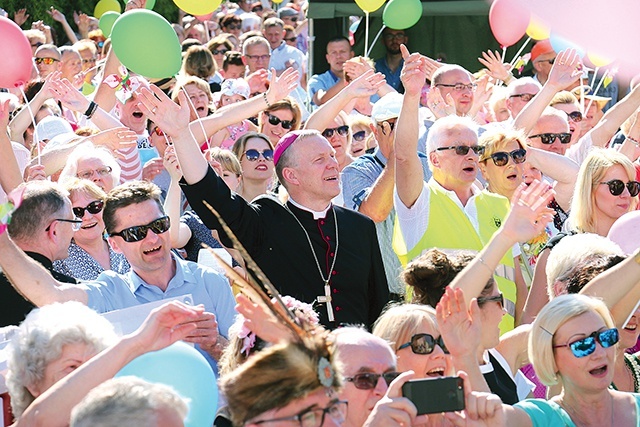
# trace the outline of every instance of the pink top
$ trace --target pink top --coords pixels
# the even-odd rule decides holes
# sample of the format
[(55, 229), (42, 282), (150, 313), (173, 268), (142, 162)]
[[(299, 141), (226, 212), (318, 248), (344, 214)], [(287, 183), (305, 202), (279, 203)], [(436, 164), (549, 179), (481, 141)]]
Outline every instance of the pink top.
[(229, 133), (229, 137), (222, 141), (220, 145), (221, 148), (231, 150), (232, 146), (234, 145), (235, 141), (245, 134), (250, 130), (250, 122), (247, 120), (243, 120), (239, 125), (235, 124), (226, 127)]

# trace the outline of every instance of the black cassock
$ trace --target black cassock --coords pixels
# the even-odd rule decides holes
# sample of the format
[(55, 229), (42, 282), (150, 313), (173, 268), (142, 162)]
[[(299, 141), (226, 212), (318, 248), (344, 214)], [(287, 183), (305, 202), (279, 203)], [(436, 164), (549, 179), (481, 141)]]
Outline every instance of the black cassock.
[[(292, 214), (296, 216), (307, 232), (325, 278), (336, 255), (336, 241), (334, 216), (331, 208), (324, 219), (314, 220), (311, 213), (287, 203), (290, 213), (279, 201), (266, 196), (249, 203), (231, 191), (210, 167), (205, 179), (193, 185), (181, 184), (190, 205), (208, 227), (219, 231), (223, 244), (230, 247), (231, 243), (223, 231), (215, 217), (202, 202), (203, 199), (217, 210), (257, 264), (280, 292), (284, 295), (289, 295), (307, 303), (312, 303), (325, 294), (324, 284), (304, 232)], [(368, 218), (357, 212), (334, 206), (338, 224), (338, 248), (335, 266), (330, 278), (331, 296), (335, 322), (329, 322), (326, 303), (317, 303), (314, 307), (319, 314), (321, 323), (331, 329), (343, 324), (363, 324), (370, 328), (388, 301), (389, 295), (374, 223)]]

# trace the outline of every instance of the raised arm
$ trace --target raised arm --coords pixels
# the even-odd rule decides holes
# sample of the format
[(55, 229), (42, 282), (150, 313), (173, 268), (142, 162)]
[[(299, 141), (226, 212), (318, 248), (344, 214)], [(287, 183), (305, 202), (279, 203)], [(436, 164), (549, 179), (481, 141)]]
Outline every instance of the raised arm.
[(70, 26), (64, 14), (56, 9), (52, 5), (48, 11), (47, 11), (53, 19), (61, 24), (70, 43), (73, 44), (79, 41), (75, 33)]
[(7, 132), (7, 127), (9, 115), (9, 102), (8, 98), (4, 103), (0, 103), (0, 163), (3, 165), (0, 168), (0, 187), (8, 194), (22, 182), (22, 175), (9, 138)]
[(182, 173), (175, 153), (175, 147), (171, 145), (166, 148), (163, 163), (171, 178), (164, 203), (164, 208), (170, 218), (171, 223), (170, 232), (171, 244), (172, 248), (183, 248), (188, 242), (192, 235), (190, 228), (185, 224), (180, 221), (181, 201), (181, 191), (179, 185), (179, 181), (182, 177)]
[(591, 136), (594, 146), (602, 147), (606, 147), (609, 142), (618, 130), (622, 123), (630, 117), (640, 106), (640, 85), (637, 85), (630, 93), (608, 110), (595, 127), (588, 132)]
[(534, 167), (540, 170), (546, 176), (548, 176), (556, 181), (554, 188), (556, 194), (555, 198), (559, 205), (566, 211), (570, 208), (570, 204), (578, 174), (579, 166), (575, 161), (565, 156), (532, 147), (527, 147), (527, 161)]
[(46, 77), (40, 91), (29, 101), (28, 106), (26, 105), (14, 116), (9, 125), (11, 140), (22, 143), (24, 142), (23, 134), (32, 123), (31, 115), (29, 111), (29, 107), (35, 117), (45, 101), (53, 96), (53, 92), (51, 90), (51, 83), (60, 79), (61, 73), (57, 70)]
[(568, 49), (559, 53), (554, 62), (547, 81), (540, 92), (525, 106), (515, 119), (513, 128), (523, 130), (527, 135), (530, 132), (546, 107), (547, 107), (557, 92), (564, 89), (577, 80), (581, 74), (580, 59), (576, 51), (572, 49)]
[(401, 111), (396, 124), (396, 143), (395, 150), (396, 172), (396, 186), (399, 198), (405, 206), (412, 207), (420, 195), (423, 188), (423, 175), (422, 166), (417, 153), (418, 148), (419, 110), (421, 91), (425, 81), (427, 72), (424, 58), (418, 53), (409, 54), (407, 47), (401, 44), (401, 49), (404, 60), (404, 64), (401, 74), (401, 80), (405, 89)]

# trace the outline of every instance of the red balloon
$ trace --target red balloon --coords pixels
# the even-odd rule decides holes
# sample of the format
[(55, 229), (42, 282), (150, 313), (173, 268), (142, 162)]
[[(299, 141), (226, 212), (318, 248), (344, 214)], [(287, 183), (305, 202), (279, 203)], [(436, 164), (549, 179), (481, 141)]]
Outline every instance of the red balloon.
[(529, 24), (530, 18), (530, 12), (521, 6), (517, 1), (511, 0), (495, 0), (491, 6), (489, 13), (489, 20), (490, 26), (495, 38), (503, 47), (507, 47), (516, 43), (525, 33)]
[(11, 20), (4, 17), (0, 16), (0, 58), (3, 58), (0, 62), (0, 87), (5, 88), (19, 87), (29, 81), (33, 65), (31, 45), (19, 26)]
[(213, 16), (213, 12), (211, 12), (211, 13), (203, 15), (195, 15), (196, 18), (201, 22), (209, 21), (212, 17)]

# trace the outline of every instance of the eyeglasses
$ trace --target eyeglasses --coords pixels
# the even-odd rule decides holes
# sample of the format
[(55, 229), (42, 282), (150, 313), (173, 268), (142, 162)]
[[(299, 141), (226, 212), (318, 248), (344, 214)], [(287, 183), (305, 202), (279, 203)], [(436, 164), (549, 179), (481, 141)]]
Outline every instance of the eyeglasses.
[(245, 55), (247, 58), (253, 61), (268, 61), (271, 55), (247, 55), (249, 54)]
[(250, 423), (255, 424), (272, 423), (286, 421), (295, 421), (299, 423), (300, 427), (320, 427), (323, 425), (325, 417), (328, 414), (336, 423), (341, 424), (345, 421), (347, 415), (348, 403), (346, 400), (337, 400), (332, 402), (325, 408), (315, 408), (309, 409), (292, 416), (266, 420), (254, 421)]
[(216, 49), (212, 51), (213, 56), (214, 55), (222, 55), (227, 54), (225, 53), (229, 51), (226, 49)]
[(618, 196), (622, 194), (626, 186), (628, 190), (631, 197), (637, 196), (640, 192), (640, 182), (636, 181), (630, 181), (625, 184), (622, 180), (615, 179), (605, 182), (601, 182), (598, 184), (604, 184), (608, 185), (610, 193), (615, 196)]
[(93, 170), (88, 170), (82, 171), (77, 173), (77, 177), (83, 179), (90, 179), (92, 178), (94, 174), (96, 174), (100, 177), (103, 177), (108, 175), (112, 173), (112, 169), (109, 165), (104, 167)]
[(554, 64), (556, 58), (555, 57), (551, 59), (541, 59), (533, 62), (542, 63), (547, 62), (552, 65)]
[(619, 342), (619, 331), (615, 328), (600, 331), (595, 331), (586, 337), (567, 344), (559, 345), (554, 345), (553, 348), (568, 347), (576, 358), (581, 358), (589, 355), (595, 352), (597, 341), (604, 348), (609, 348)]
[(263, 11), (263, 7), (261, 6), (256, 6), (251, 9), (252, 12), (259, 12)]
[(368, 373), (360, 373), (355, 375), (351, 377), (344, 378), (347, 382), (352, 382), (357, 389), (364, 390), (371, 390), (376, 388), (379, 379), (382, 377), (387, 385), (390, 385), (392, 381), (400, 375), (400, 372), (387, 372), (382, 374)]
[(275, 116), (268, 113), (266, 113), (268, 118), (268, 121), (271, 125), (276, 126), (281, 123), (282, 128), (285, 129), (291, 129), (293, 126), (295, 122), (294, 120), (283, 120)]
[(567, 114), (570, 120), (571, 120), (575, 122), (580, 122), (583, 120), (583, 116), (581, 112), (579, 111), (574, 111), (572, 112)]
[(237, 30), (241, 29), (241, 24), (228, 24), (228, 25), (223, 28), (225, 28), (231, 30)]
[(322, 136), (328, 139), (332, 137), (337, 131), (337, 134), (343, 137), (347, 135), (348, 135), (349, 130), (349, 126), (345, 125), (334, 128), (329, 128), (325, 129), (322, 133)]
[(85, 207), (73, 207), (72, 210), (74, 214), (77, 218), (83, 218), (86, 210), (93, 215), (97, 214), (102, 211), (105, 203), (101, 200), (97, 200), (90, 203)]
[(366, 139), (366, 131), (362, 130), (357, 132), (352, 135), (353, 140), (360, 142)]
[(297, 41), (297, 37), (289, 37), (291, 38), (286, 38), (283, 40), (290, 42), (295, 42)]
[(571, 137), (571, 133), (546, 133), (534, 135), (529, 136), (529, 138), (534, 138), (538, 137), (541, 139), (541, 143), (547, 145), (553, 144), (556, 138), (558, 138), (562, 144), (566, 144), (570, 143)]
[(35, 63), (39, 65), (41, 64), (50, 65), (54, 64), (55, 62), (59, 62), (59, 60), (55, 58), (47, 57), (41, 57), (43, 58), (37, 57), (39, 58), (34, 58)]
[(95, 64), (96, 62), (96, 58), (91, 58), (89, 59), (83, 59), (82, 62), (84, 64), (88, 64), (92, 63)]
[(529, 102), (536, 94), (524, 93), (520, 94), (515, 94), (510, 96), (509, 98), (514, 98), (518, 97), (519, 98), (523, 101), (525, 102)]
[(393, 40), (394, 39), (398, 41), (402, 41), (407, 36), (403, 33), (397, 33), (395, 34), (385, 34), (383, 37), (384, 40), (389, 41)]
[(114, 232), (109, 234), (110, 237), (119, 236), (126, 242), (135, 242), (143, 240), (147, 235), (149, 229), (157, 235), (164, 233), (170, 229), (170, 220), (168, 216), (164, 216), (153, 221), (147, 225), (135, 226), (127, 228), (119, 232)]
[(405, 343), (398, 347), (398, 350), (401, 350), (405, 348), (410, 346), (413, 353), (423, 355), (431, 354), (435, 349), (436, 344), (440, 346), (443, 351), (448, 354), (449, 353), (441, 336), (436, 339), (430, 334), (424, 333), (420, 333), (412, 336), (410, 342)]
[(158, 127), (155, 127), (152, 131), (152, 133), (154, 133), (158, 136), (164, 136), (164, 132)]
[(481, 161), (485, 161), (491, 158), (496, 166), (502, 167), (507, 165), (509, 161), (509, 157), (511, 157), (515, 164), (520, 164), (526, 161), (526, 150), (521, 148), (520, 149), (514, 150), (510, 152), (497, 152), (492, 154), (488, 157)]
[(250, 150), (246, 150), (243, 154), (246, 158), (249, 161), (253, 162), (258, 160), (261, 154), (266, 161), (272, 161), (273, 159), (273, 150), (271, 149), (266, 149), (262, 151), (259, 151), (255, 149), (248, 149)]
[(483, 305), (490, 302), (498, 302), (501, 307), (504, 308), (504, 297), (502, 293), (499, 293), (498, 295), (487, 297), (481, 297), (477, 298), (477, 302), (479, 306)]
[(467, 90), (474, 92), (478, 86), (474, 83), (466, 84), (459, 83), (455, 83), (457, 84), (437, 84), (434, 86), (439, 87), (449, 87), (454, 89), (455, 91), (460, 92)]
[(455, 150), (455, 154), (463, 156), (469, 154), (469, 150), (473, 150), (474, 153), (479, 156), (484, 154), (485, 147), (476, 145), (472, 146), (464, 145), (458, 145), (456, 146), (452, 146), (442, 147), (436, 148), (436, 151)]
[[(61, 222), (66, 222), (71, 223), (72, 229), (73, 231), (77, 231), (81, 229), (82, 220), (78, 218), (70, 219), (66, 219), (60, 218), (62, 219), (53, 219), (52, 223), (56, 221)], [(49, 232), (52, 224), (50, 224), (45, 230), (45, 231)]]

